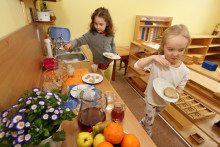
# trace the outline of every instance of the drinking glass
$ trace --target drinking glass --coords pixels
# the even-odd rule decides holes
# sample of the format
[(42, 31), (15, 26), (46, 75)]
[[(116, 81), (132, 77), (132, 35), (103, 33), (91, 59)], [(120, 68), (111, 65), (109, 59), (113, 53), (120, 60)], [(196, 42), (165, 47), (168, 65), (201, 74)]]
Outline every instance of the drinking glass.
[(119, 123), (123, 120), (124, 116), (125, 108), (125, 104), (124, 104), (120, 102), (115, 102), (114, 104), (114, 108), (112, 110), (111, 115), (112, 121), (117, 122), (115, 123)]
[(116, 101), (116, 96), (114, 92), (110, 91), (106, 91), (104, 94), (106, 98), (107, 102), (107, 105), (106, 110), (112, 110), (114, 105), (115, 99)]
[(97, 72), (98, 66), (97, 64), (92, 64), (91, 66), (92, 72)]

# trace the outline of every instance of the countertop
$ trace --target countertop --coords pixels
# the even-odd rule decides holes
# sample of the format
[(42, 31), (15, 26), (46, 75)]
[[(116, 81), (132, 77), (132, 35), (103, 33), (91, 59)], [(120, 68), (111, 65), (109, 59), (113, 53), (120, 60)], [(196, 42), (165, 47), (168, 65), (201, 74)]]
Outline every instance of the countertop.
[[(123, 121), (120, 123), (125, 131), (129, 133), (135, 134), (139, 139), (140, 141), (141, 147), (145, 147), (147, 146), (151, 147), (156, 146), (155, 144), (142, 127), (139, 123), (138, 121), (132, 113), (126, 105), (126, 107), (125, 116)], [(77, 134), (79, 133), (79, 128), (77, 122), (77, 118), (74, 118), (73, 121), (64, 121), (62, 124), (62, 129), (64, 129), (66, 133), (66, 140), (62, 143), (62, 147), (75, 147), (77, 146), (76, 143)], [(123, 101), (114, 89), (108, 80), (103, 76), (104, 79), (103, 80), (101, 83), (95, 84), (96, 88), (102, 91), (103, 92), (108, 91), (112, 91), (116, 94), (117, 98), (117, 100), (123, 102)], [(83, 62), (79, 63), (72, 63), (73, 67), (76, 69), (78, 69), (87, 68), (90, 73), (91, 71), (91, 63), (89, 62)], [(111, 119), (110, 115), (111, 111), (107, 110), (106, 111), (106, 119), (109, 120)], [(96, 72), (102, 75), (102, 74), (100, 71)], [(88, 55), (87, 57), (91, 60), (91, 59)]]

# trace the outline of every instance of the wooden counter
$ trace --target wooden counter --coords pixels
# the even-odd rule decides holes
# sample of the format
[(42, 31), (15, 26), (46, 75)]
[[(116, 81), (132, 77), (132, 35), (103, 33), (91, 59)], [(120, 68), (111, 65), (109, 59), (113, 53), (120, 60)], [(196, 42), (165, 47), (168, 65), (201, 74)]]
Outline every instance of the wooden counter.
[[(147, 134), (138, 121), (132, 113), (126, 105), (126, 107), (125, 116), (123, 121), (121, 124), (123, 127), (124, 131), (135, 134), (139, 139), (140, 141), (141, 147), (145, 147), (147, 146), (151, 147), (156, 146), (152, 140)], [(65, 130), (66, 134), (66, 140), (63, 142), (62, 147), (75, 147), (77, 146), (76, 143), (77, 134), (79, 133), (79, 128), (77, 122), (77, 118), (74, 118), (73, 121), (64, 121), (62, 124), (62, 128)], [(97, 89), (101, 90), (103, 92), (111, 90), (112, 91), (116, 94), (117, 98), (118, 101), (122, 101), (123, 102), (119, 95), (117, 93), (106, 78), (103, 76), (104, 78), (102, 82), (98, 84), (95, 85)], [(73, 65), (75, 69), (86, 68), (88, 68), (89, 72), (91, 72), (91, 66), (90, 62), (84, 62), (82, 63), (75, 63), (71, 65)], [(110, 112), (112, 111), (106, 110), (106, 118), (107, 120), (111, 119), (110, 116)], [(102, 72), (98, 71), (99, 74), (102, 74), (100, 73)]]

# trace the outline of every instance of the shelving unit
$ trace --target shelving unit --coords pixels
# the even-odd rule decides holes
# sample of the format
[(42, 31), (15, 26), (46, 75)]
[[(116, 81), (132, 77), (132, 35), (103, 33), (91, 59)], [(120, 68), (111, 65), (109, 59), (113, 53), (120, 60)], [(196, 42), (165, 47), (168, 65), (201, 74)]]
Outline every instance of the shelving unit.
[(206, 59), (208, 59), (213, 58), (211, 59), (215, 58), (219, 58), (220, 60), (220, 37), (212, 36), (212, 40), (209, 46), (209, 47), (208, 51), (206, 55)]
[(136, 21), (134, 33), (134, 37), (133, 39), (134, 41), (141, 40), (146, 41), (159, 42), (162, 34), (164, 30), (171, 26), (172, 21), (172, 17), (168, 17), (154, 16), (149, 16), (137, 15), (136, 17)]

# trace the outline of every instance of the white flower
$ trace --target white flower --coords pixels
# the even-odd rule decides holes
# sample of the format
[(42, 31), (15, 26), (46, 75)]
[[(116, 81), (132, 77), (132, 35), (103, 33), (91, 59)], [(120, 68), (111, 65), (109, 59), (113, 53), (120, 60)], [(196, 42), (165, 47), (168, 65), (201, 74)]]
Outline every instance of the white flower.
[(18, 130), (18, 134), (23, 134), (24, 132), (24, 130), (20, 130), (19, 132)]
[(16, 125), (16, 129), (19, 130), (20, 130), (24, 129), (25, 125), (25, 122), (23, 121), (19, 121)]
[(25, 141), (27, 142), (31, 140), (32, 136), (31, 134), (26, 134), (25, 137)]
[(18, 136), (16, 140), (18, 144), (19, 143), (22, 143), (24, 140), (24, 135), (22, 134)]
[(46, 95), (45, 97), (46, 99), (50, 99), (52, 97), (50, 95)]
[(41, 93), (41, 91), (36, 92), (37, 95), (39, 96)]
[(57, 120), (58, 118), (59, 117), (55, 114), (54, 113), (51, 117), (52, 120)]
[(59, 114), (59, 110), (57, 108), (56, 110), (55, 108), (54, 113), (58, 115)]
[(1, 121), (3, 124), (7, 122), (8, 119), (6, 117), (1, 120)]
[(34, 129), (38, 132), (39, 132), (40, 128), (38, 128)]
[(11, 106), (13, 107), (11, 108), (14, 108), (20, 105), (16, 104)]
[(31, 100), (27, 99), (29, 100), (26, 100), (25, 104), (28, 104), (26, 105), (31, 104)]
[(59, 95), (55, 94), (54, 94), (55, 97), (58, 101)]
[(16, 138), (18, 134), (16, 133), (18, 132), (11, 132), (11, 136), (14, 138)]
[(51, 92), (47, 92), (46, 95), (51, 96), (54, 94)]
[(0, 131), (0, 139), (1, 139), (5, 136), (5, 132), (4, 131)]
[(61, 105), (61, 102), (57, 101), (57, 104), (60, 105)]
[(65, 108), (67, 109), (65, 110), (69, 112), (71, 110), (69, 108)]
[(7, 117), (8, 113), (8, 111), (6, 110), (2, 112), (1, 117), (2, 118)]
[(26, 108), (22, 108), (18, 110), (18, 112), (22, 112), (26, 111)]
[(39, 99), (38, 104), (42, 106), (45, 105), (45, 101), (44, 100), (40, 100)]
[(25, 125), (25, 127), (30, 127), (31, 123), (30, 122), (26, 122)]
[(50, 113), (54, 112), (54, 108), (49, 108), (49, 112), (52, 112)]
[(24, 116), (23, 114), (19, 114), (15, 115), (12, 119), (12, 121), (14, 124), (21, 120), (23, 120)]
[(41, 117), (45, 120), (47, 120), (49, 117), (49, 115), (47, 114), (45, 114)]
[(36, 110), (37, 106), (36, 104), (33, 104), (31, 107), (32, 110)]
[(23, 100), (23, 97), (20, 97), (18, 100), (19, 102)]
[(41, 90), (38, 88), (33, 88), (32, 90), (33, 92), (37, 92)]

